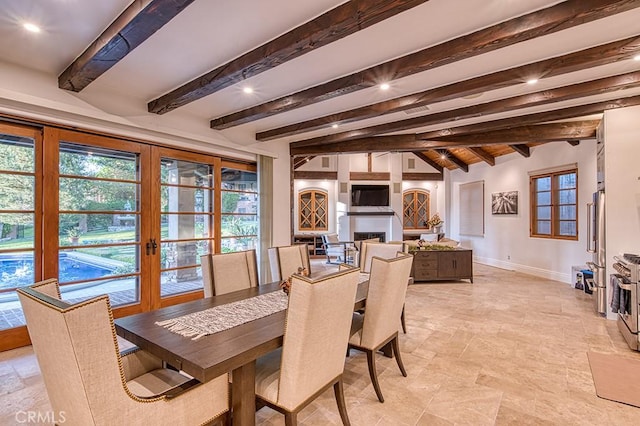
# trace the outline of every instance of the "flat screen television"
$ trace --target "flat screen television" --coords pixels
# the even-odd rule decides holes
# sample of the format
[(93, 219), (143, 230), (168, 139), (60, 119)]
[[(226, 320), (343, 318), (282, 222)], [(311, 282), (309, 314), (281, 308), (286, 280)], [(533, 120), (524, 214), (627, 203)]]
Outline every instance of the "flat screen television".
[(351, 185), (351, 206), (389, 206), (389, 185)]

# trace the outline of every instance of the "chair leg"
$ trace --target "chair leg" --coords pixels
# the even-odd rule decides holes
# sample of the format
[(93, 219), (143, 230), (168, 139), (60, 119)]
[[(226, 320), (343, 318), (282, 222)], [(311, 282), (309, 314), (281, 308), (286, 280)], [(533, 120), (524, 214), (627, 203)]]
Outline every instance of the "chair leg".
[(288, 426), (296, 426), (297, 424), (297, 413), (295, 412), (286, 412), (285, 415), (285, 425)]
[(349, 420), (344, 397), (343, 382), (341, 377), (334, 385), (334, 392), (338, 408), (342, 422), (344, 426), (350, 426), (350, 422)]
[(404, 377), (408, 377), (402, 361), (400, 353), (399, 346), (398, 336), (396, 335), (392, 341), (392, 346), (396, 361), (401, 372)]
[(371, 350), (366, 349), (367, 359), (370, 377), (375, 391), (378, 398), (380, 402), (384, 402), (384, 398), (379, 385), (375, 363), (375, 353)]
[(407, 333), (406, 329), (405, 314), (405, 306), (403, 303), (403, 306), (401, 314), (401, 322), (403, 333), (405, 334)]

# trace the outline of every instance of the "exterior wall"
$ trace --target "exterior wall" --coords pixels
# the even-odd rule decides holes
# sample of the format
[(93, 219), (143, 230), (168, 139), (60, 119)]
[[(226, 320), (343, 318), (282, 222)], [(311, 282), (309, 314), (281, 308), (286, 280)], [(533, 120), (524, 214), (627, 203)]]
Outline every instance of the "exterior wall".
[[(496, 158), (496, 165), (492, 167), (485, 163), (472, 164), (468, 174), (458, 170), (450, 173), (447, 190), (449, 194), (451, 207), (450, 222), (446, 232), (453, 238), (460, 240), (462, 245), (474, 249), (474, 261), (569, 283), (571, 283), (571, 265), (583, 265), (592, 258), (586, 251), (586, 236), (587, 232), (586, 203), (591, 202), (593, 193), (596, 189), (596, 140), (586, 140), (574, 147), (565, 142), (555, 142), (532, 148), (530, 159), (515, 153)], [(570, 241), (542, 238), (529, 237), (530, 217), (529, 172), (555, 166), (561, 166), (572, 163), (578, 163), (578, 241)], [(484, 180), (484, 237), (460, 235), (459, 189), (461, 184)], [(518, 213), (514, 215), (491, 215), (491, 196), (492, 192), (514, 191), (518, 191)]]

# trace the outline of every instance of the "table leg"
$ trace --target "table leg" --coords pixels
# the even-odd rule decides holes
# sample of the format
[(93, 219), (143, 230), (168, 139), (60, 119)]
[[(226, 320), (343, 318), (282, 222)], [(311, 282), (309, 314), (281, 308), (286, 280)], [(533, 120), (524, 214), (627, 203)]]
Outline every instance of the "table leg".
[(256, 365), (255, 360), (237, 368), (232, 371), (232, 419), (234, 425), (251, 426), (255, 426), (255, 371)]

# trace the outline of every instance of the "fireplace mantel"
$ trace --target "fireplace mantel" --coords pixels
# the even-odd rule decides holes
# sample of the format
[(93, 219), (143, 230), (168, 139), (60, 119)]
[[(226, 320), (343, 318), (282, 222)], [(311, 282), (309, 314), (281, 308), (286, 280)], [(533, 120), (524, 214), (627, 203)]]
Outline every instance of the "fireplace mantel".
[(359, 211), (350, 211), (346, 212), (347, 217), (348, 216), (393, 216), (395, 213), (392, 211), (375, 211), (371, 212)]

